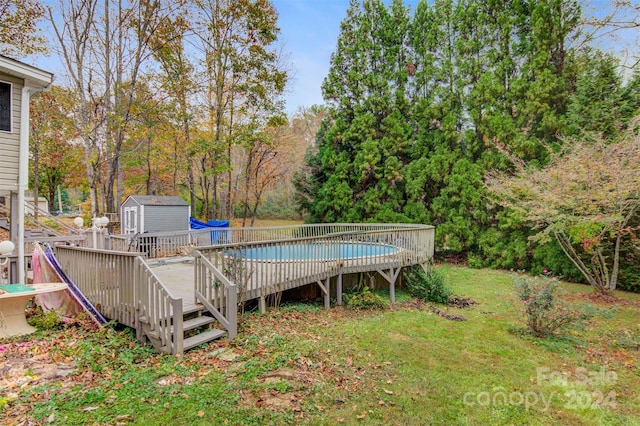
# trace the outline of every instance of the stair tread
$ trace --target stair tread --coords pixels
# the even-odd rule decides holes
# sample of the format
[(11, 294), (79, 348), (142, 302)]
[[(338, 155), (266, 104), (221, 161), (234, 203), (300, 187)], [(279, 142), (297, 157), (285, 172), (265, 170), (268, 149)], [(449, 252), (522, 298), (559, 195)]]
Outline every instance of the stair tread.
[[(187, 331), (210, 324), (216, 321), (215, 318), (207, 316), (200, 316), (187, 320), (183, 321), (183, 331)], [(159, 332), (156, 330), (148, 330), (147, 334), (155, 338), (159, 338)], [(172, 333), (173, 331), (173, 326), (171, 326), (169, 332)], [(141, 322), (148, 324), (146, 321), (142, 321), (142, 316), (141, 318)]]
[(188, 338), (184, 339), (183, 344), (183, 349), (186, 350), (207, 342), (214, 340), (226, 334), (226, 331), (218, 329), (212, 329), (207, 331)]
[(183, 315), (187, 315), (199, 312), (203, 312), (204, 310), (203, 306), (201, 305), (194, 305), (183, 310)]
[(187, 320), (183, 321), (183, 330), (189, 330), (209, 324), (215, 322), (215, 318), (207, 316), (200, 316)]
[[(183, 317), (186, 316), (197, 313), (201, 313), (205, 311), (204, 310), (203, 306), (199, 305), (199, 306), (192, 307), (187, 309), (183, 311)], [(150, 321), (149, 320), (146, 315), (142, 315), (138, 318), (140, 322), (148, 323)]]

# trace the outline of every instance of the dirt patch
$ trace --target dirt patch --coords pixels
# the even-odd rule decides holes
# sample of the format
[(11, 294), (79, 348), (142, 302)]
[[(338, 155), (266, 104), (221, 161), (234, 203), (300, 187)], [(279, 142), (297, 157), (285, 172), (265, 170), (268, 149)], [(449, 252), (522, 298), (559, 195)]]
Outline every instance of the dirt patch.
[(402, 306), (412, 309), (422, 310), (426, 309), (428, 305), (424, 300), (418, 299), (414, 299), (412, 300), (404, 303)]
[(632, 300), (621, 298), (613, 294), (604, 294), (597, 291), (591, 291), (593, 292), (579, 293), (574, 293), (566, 295), (566, 298), (573, 301), (579, 300), (580, 301), (584, 301), (598, 305), (605, 306), (640, 307), (640, 300)]
[(465, 316), (456, 314), (450, 314), (439, 309), (434, 306), (429, 305), (428, 308), (430, 311), (444, 318), (454, 321), (467, 321), (467, 319)]
[(40, 342), (35, 340), (34, 342), (7, 343), (0, 345), (0, 374), (2, 379), (0, 383), (0, 395), (10, 398), (16, 398), (22, 390), (55, 381), (60, 384), (61, 388), (73, 386), (72, 376), (78, 373), (75, 362), (72, 358), (65, 358), (55, 359), (47, 353), (37, 354)]
[(264, 375), (259, 379), (260, 389), (254, 392), (249, 392), (243, 391), (241, 400), (243, 405), (256, 408), (266, 408), (273, 411), (292, 411), (297, 412), (301, 411), (300, 403), (307, 395), (313, 384), (319, 380), (312, 371), (302, 369), (299, 371), (289, 368), (285, 368), (273, 371)]
[(422, 310), (426, 309), (435, 314), (444, 318), (454, 321), (467, 321), (467, 319), (464, 315), (452, 314), (445, 312), (434, 306), (429, 304), (422, 300), (417, 299), (408, 303), (406, 306), (410, 307), (415, 309)]
[(636, 369), (640, 359), (640, 352), (636, 349), (625, 347), (621, 347), (615, 344), (618, 342), (602, 341), (588, 346), (585, 350), (585, 358), (587, 363), (597, 365), (605, 365), (613, 369), (617, 368)]
[(469, 308), (473, 306), (478, 305), (478, 302), (470, 298), (457, 296), (453, 296), (449, 299), (448, 304), (448, 306), (456, 308), (463, 309)]
[[(466, 321), (467, 319), (465, 316), (457, 314), (452, 314), (444, 311), (419, 299), (415, 299), (403, 305), (411, 308), (421, 310), (427, 309), (432, 312), (444, 318), (454, 321)], [(456, 296), (452, 296), (446, 307), (450, 307), (458, 309), (465, 309), (480, 304), (471, 298)]]

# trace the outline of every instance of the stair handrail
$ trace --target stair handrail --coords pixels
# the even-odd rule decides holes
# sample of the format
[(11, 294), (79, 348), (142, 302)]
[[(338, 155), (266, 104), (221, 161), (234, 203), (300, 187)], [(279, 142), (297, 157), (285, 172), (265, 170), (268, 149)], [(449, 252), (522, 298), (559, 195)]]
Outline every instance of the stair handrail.
[(217, 268), (198, 250), (194, 250), (194, 264), (195, 269), (194, 288), (195, 300), (203, 304), (227, 331), (229, 339), (234, 339), (237, 335), (238, 286), (232, 282)]
[[(158, 350), (176, 355), (182, 355), (184, 346), (183, 323), (183, 311), (182, 298), (174, 298), (168, 290), (142, 257), (138, 256), (135, 261), (134, 296), (138, 311), (136, 329), (138, 340), (144, 340), (145, 334)], [(148, 325), (149, 329), (145, 331), (142, 322)]]
[[(47, 211), (42, 209), (38, 206), (33, 205), (30, 201), (25, 200), (25, 206), (30, 207), (33, 211), (37, 211), (39, 216), (44, 217), (55, 222), (59, 226), (67, 230), (70, 235), (76, 234), (78, 235), (82, 233), (82, 231), (76, 228), (69, 225)], [(39, 222), (33, 221), (31, 222), (55, 234), (60, 235), (58, 231)]]

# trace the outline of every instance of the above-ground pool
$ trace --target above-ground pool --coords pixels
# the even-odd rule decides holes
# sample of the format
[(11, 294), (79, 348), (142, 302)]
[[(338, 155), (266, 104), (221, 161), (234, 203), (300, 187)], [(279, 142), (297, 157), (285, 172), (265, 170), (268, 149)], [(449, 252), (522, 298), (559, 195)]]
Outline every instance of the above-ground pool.
[(319, 243), (301, 243), (300, 244), (290, 243), (281, 245), (257, 247), (242, 249), (226, 253), (246, 259), (265, 261), (273, 261), (294, 260), (298, 261), (309, 260), (340, 259), (345, 259), (374, 256), (380, 256), (394, 254), (399, 250), (395, 247), (390, 245), (359, 242), (335, 242)]

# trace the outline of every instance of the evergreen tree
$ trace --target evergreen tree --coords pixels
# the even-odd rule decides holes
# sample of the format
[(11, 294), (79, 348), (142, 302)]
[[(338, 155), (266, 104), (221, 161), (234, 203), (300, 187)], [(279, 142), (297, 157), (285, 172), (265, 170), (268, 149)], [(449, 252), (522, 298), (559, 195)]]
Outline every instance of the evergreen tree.
[(616, 58), (610, 54), (594, 49), (587, 49), (580, 57), (580, 72), (576, 82), (576, 89), (570, 100), (567, 117), (569, 124), (567, 133), (570, 135), (584, 137), (585, 133), (594, 132), (609, 140), (615, 139), (625, 127), (629, 120), (637, 112), (638, 108), (635, 91), (628, 88), (632, 87), (633, 79), (629, 87), (623, 85), (623, 79), (619, 72), (619, 64)]
[(411, 20), (401, 1), (395, 1), (387, 8), (378, 0), (351, 1), (322, 91), (332, 108), (318, 135), (318, 153), (308, 159), (308, 174), (298, 179), (299, 196), (313, 221), (405, 221), (435, 224), (440, 248), (479, 254), (475, 259), (502, 267), (530, 266), (530, 232), (516, 213), (491, 204), (482, 179), (489, 170), (508, 171), (520, 162), (547, 163), (549, 145), (558, 144), (567, 122), (566, 113), (575, 84), (576, 69), (568, 40), (576, 32), (580, 10), (576, 0), (440, 0), (419, 2)]
[(313, 191), (318, 197), (312, 212), (312, 219), (320, 221), (409, 220), (400, 214), (405, 201), (402, 168), (407, 160), (411, 128), (405, 117), (409, 114), (409, 104), (405, 96), (409, 73), (408, 69), (409, 53), (406, 47), (409, 13), (401, 0), (394, 0), (388, 9), (380, 0), (366, 0), (361, 3), (353, 0), (342, 23), (336, 51), (332, 56), (330, 71), (323, 84), (323, 94), (332, 107), (329, 123), (320, 140), (316, 163), (321, 167), (316, 171), (315, 181), (321, 187)]
[(578, 27), (581, 10), (577, 0), (526, 0), (519, 3), (523, 13), (517, 34), (517, 52), (521, 57), (522, 64), (518, 79), (514, 83), (514, 90), (517, 112), (516, 116), (518, 128), (526, 132), (527, 138), (522, 141), (515, 153), (525, 160), (540, 159), (546, 161), (547, 155), (542, 145), (556, 144), (566, 125), (565, 117), (569, 98), (575, 78), (571, 64), (572, 52), (568, 47), (571, 39), (575, 34)]

